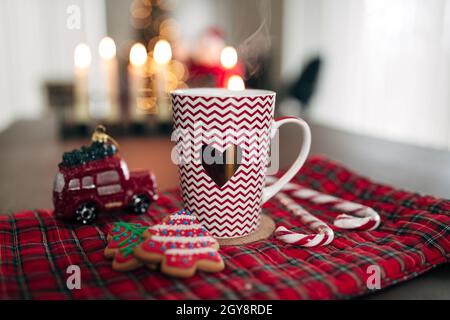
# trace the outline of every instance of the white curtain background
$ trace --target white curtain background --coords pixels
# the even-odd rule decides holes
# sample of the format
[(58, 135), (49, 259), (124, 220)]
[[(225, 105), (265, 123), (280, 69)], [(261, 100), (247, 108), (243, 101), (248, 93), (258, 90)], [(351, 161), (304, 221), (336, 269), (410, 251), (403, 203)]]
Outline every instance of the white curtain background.
[[(73, 75), (73, 51), (78, 42), (86, 42), (91, 47), (93, 62), (98, 59), (97, 48), (98, 42), (106, 33), (106, 26), (104, 5), (104, 0), (0, 0), (0, 130), (16, 119), (41, 117), (45, 107), (43, 91), (44, 82), (50, 80), (70, 79)], [(67, 28), (67, 8), (71, 5), (78, 5), (81, 10), (81, 28), (73, 30)], [(92, 86), (96, 85), (99, 72), (94, 70), (91, 74)]]
[(318, 87), (318, 93), (311, 105), (310, 116), (318, 122), (351, 131), (392, 140), (450, 150), (450, 0), (338, 0), (285, 0), (284, 7), (285, 18), (284, 23), (282, 73), (284, 79), (288, 81), (298, 74), (302, 62), (315, 53), (319, 53), (323, 59), (322, 77)]

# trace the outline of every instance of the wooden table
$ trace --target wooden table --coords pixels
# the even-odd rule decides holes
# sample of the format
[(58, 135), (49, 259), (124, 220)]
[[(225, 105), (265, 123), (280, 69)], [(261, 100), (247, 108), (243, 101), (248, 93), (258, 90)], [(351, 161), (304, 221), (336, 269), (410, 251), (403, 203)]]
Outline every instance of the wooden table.
[[(319, 125), (313, 124), (311, 128), (313, 137), (312, 154), (323, 154), (374, 180), (393, 185), (397, 187), (450, 199), (450, 152), (429, 149), (390, 142), (340, 131)], [(88, 139), (81, 139), (66, 141), (60, 141), (57, 136), (56, 122), (50, 115), (46, 120), (17, 122), (0, 135), (0, 212), (16, 212), (24, 209), (45, 208), (52, 207), (51, 200), (52, 184), (62, 153), (88, 143)], [(121, 153), (128, 163), (130, 168), (149, 168), (155, 172), (160, 190), (166, 190), (178, 186), (178, 178), (176, 166), (171, 163), (170, 157), (173, 146), (168, 137), (124, 137), (119, 139)], [(450, 266), (443, 266), (415, 279), (369, 296), (368, 299), (450, 299)], [(280, 163), (282, 167), (288, 166), (298, 153), (297, 143), (302, 139), (297, 139), (298, 134), (295, 127), (285, 127), (280, 132)]]

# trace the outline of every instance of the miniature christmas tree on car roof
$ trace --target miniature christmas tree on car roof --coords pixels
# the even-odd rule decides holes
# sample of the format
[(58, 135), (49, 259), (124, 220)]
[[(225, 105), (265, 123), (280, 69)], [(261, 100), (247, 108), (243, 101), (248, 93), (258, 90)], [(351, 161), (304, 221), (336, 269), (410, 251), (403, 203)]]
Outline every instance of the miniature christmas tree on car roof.
[(59, 165), (60, 168), (65, 167), (72, 167), (82, 165), (87, 163), (91, 161), (98, 160), (115, 155), (118, 151), (118, 144), (113, 138), (106, 134), (106, 128), (100, 124), (96, 129), (92, 136), (92, 141), (91, 145), (87, 147), (83, 145), (80, 149), (76, 149), (70, 152), (65, 152), (62, 157), (62, 161)]

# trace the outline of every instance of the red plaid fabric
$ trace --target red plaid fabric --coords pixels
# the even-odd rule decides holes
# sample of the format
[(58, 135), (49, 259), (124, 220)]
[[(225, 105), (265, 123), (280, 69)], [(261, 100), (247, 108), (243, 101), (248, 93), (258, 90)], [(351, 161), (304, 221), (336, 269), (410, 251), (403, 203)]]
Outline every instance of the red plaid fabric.
[[(222, 273), (210, 274), (200, 272), (190, 279), (175, 279), (145, 268), (125, 273), (116, 272), (112, 270), (110, 261), (103, 258), (103, 250), (106, 245), (106, 235), (113, 221), (147, 221), (153, 223), (181, 207), (181, 198), (176, 191), (163, 194), (147, 216), (121, 215), (103, 216), (95, 226), (72, 225), (55, 219), (51, 211), (43, 210), (29, 211), (0, 216), (0, 298), (5, 299), (338, 299), (359, 296), (370, 292), (366, 285), (368, 265), (378, 265), (381, 270), (381, 284), (383, 288), (414, 277), (438, 265), (450, 261), (450, 201), (410, 193), (372, 182), (351, 172), (343, 167), (326, 159), (315, 157), (308, 162), (294, 182), (372, 207), (382, 215), (382, 224), (378, 230), (368, 232), (336, 231), (336, 238), (330, 246), (308, 249), (281, 243), (273, 238), (245, 246), (222, 247), (220, 251), (227, 267)], [(266, 212), (272, 216), (276, 222), (300, 231), (307, 232), (275, 199), (265, 205)], [(300, 204), (328, 223), (339, 213), (326, 206), (298, 200)], [(78, 264), (81, 269), (81, 290), (69, 290), (66, 285), (68, 265)]]

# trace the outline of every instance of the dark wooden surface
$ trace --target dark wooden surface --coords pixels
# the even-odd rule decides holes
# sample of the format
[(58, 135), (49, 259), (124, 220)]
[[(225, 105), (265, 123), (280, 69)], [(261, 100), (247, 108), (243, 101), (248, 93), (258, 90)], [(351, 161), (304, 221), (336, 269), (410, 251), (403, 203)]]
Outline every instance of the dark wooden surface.
[[(408, 190), (441, 197), (450, 198), (450, 152), (435, 150), (395, 143), (344, 132), (319, 125), (312, 125), (313, 144), (311, 154), (323, 154), (344, 164), (351, 169), (372, 179)], [(44, 120), (18, 122), (0, 134), (0, 212), (14, 212), (26, 209), (45, 208), (51, 207), (51, 193), (53, 177), (62, 153), (88, 143), (88, 138), (61, 142), (57, 137), (55, 120), (50, 116)], [(161, 191), (177, 187), (178, 179), (176, 168), (170, 161), (172, 145), (168, 137), (124, 137), (119, 139), (122, 154), (128, 162), (130, 168), (150, 168), (155, 172)], [(450, 299), (450, 266), (441, 267), (406, 283), (382, 290), (367, 297), (371, 299)], [(281, 130), (280, 139), (280, 161), (282, 168), (290, 164), (297, 154), (299, 139), (297, 129), (289, 126)]]

